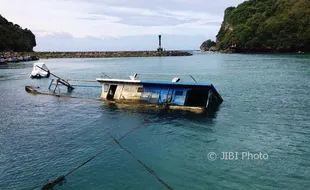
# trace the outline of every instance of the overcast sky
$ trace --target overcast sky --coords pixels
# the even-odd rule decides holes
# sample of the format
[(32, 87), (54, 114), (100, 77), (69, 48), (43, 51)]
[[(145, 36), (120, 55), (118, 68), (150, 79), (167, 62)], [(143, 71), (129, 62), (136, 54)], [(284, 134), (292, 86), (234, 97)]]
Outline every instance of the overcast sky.
[(19, 25), (24, 28), (29, 28), (36, 36), (37, 44), (36, 51), (75, 51), (96, 50), (100, 51), (111, 50), (153, 50), (157, 48), (158, 44), (158, 34), (163, 34), (163, 47), (166, 49), (179, 49), (183, 50), (194, 49), (199, 49), (200, 44), (205, 40), (210, 38), (214, 40), (223, 19), (224, 10), (230, 6), (236, 6), (244, 0), (86, 0), (0, 0), (0, 14), (9, 20)]

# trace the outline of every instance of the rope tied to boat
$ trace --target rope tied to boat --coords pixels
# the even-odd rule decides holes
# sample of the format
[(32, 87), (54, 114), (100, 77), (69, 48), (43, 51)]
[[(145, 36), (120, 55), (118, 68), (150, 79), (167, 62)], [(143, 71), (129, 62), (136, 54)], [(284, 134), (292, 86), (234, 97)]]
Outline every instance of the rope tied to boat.
[(61, 175), (63, 176), (61, 176), (54, 180), (46, 184), (42, 187), (42, 190), (52, 190), (54, 187), (55, 186), (58, 184), (59, 185), (61, 185), (66, 182), (65, 176)]
[(119, 144), (119, 147), (125, 151), (130, 155), (141, 165), (152, 175), (162, 184), (163, 184), (167, 189), (172, 190), (174, 189), (165, 182), (157, 175), (155, 171), (150, 168), (140, 160), (127, 149), (121, 145), (121, 143), (112, 135), (108, 129), (107, 128), (107, 133), (114, 141), (118, 146)]
[[(147, 124), (148, 120), (146, 119), (144, 119), (141, 123), (118, 139), (115, 138), (110, 132), (108, 128), (106, 129), (107, 133), (112, 139), (115, 143), (119, 145), (119, 147), (125, 151), (129, 154), (140, 164), (151, 174), (161, 183), (166, 187), (166, 188), (171, 190), (172, 188), (160, 178), (159, 177), (155, 172), (155, 171), (151, 169), (135, 156), (127, 149), (122, 146), (120, 142), (123, 139), (133, 132), (140, 128), (144, 125)], [(101, 151), (94, 155), (84, 162), (78, 166), (74, 168), (64, 175), (59, 176), (58, 178), (47, 183), (40, 189), (42, 190), (53, 190), (56, 185), (61, 185), (65, 183), (66, 183), (66, 177), (73, 173), (83, 166), (85, 165), (98, 156), (104, 152), (104, 150)]]

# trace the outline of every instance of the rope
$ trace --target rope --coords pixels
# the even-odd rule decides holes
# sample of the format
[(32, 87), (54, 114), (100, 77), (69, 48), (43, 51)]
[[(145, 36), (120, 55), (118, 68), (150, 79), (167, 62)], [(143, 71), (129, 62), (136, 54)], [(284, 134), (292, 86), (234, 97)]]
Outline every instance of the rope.
[(142, 125), (139, 125), (124, 135), (120, 138), (117, 140), (120, 141), (127, 136), (133, 132), (137, 129), (138, 129), (142, 126), (147, 123), (148, 120), (144, 119), (146, 120), (142, 120), (144, 121), (140, 124)]
[(64, 80), (70, 81), (83, 82), (91, 82), (89, 83), (95, 82), (99, 82), (95, 80), (86, 80), (72, 79), (66, 79)]
[[(100, 85), (70, 85), (73, 87), (89, 87), (98, 88), (102, 88), (102, 86)], [(55, 86), (56, 84), (55, 83), (51, 83), (51, 85), (49, 86)], [(60, 86), (65, 86), (67, 85), (59, 84), (57, 85)], [(50, 89), (50, 87), (48, 88)]]
[(96, 85), (73, 85), (71, 86), (78, 87), (91, 87), (98, 88), (102, 88), (102, 86)]
[(155, 171), (150, 168), (146, 165), (140, 160), (135, 156), (127, 149), (120, 144), (119, 140), (117, 140), (107, 129), (107, 134), (112, 138), (117, 145), (120, 145), (118, 146), (129, 154), (140, 164), (152, 175), (162, 184), (163, 184), (167, 189), (172, 190), (174, 189), (171, 187), (158, 176), (155, 172)]
[(95, 158), (104, 152), (105, 151), (100, 151), (100, 152), (93, 156), (83, 163), (77, 167), (73, 169), (63, 176), (65, 176), (66, 177), (77, 170), (78, 169), (80, 168)]
[[(66, 177), (73, 173), (83, 166), (90, 162), (92, 160), (97, 157), (101, 154), (104, 153), (104, 150), (102, 150), (78, 166), (74, 168), (64, 175), (59, 176), (58, 178), (49, 182), (42, 187), (41, 190), (52, 190), (57, 184), (60, 185), (66, 182)], [(146, 118), (142, 123), (133, 129), (117, 140), (117, 142), (118, 142), (123, 139), (131, 133), (136, 130), (140, 128), (143, 124), (147, 123), (147, 122)], [(37, 188), (36, 186), (35, 188)]]

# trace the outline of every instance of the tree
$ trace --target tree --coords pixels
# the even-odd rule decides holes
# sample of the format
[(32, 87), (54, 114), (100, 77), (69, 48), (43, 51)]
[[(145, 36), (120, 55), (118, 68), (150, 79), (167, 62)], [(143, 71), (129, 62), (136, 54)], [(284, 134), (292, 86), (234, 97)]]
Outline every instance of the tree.
[(237, 47), (247, 49), (268, 49), (293, 52), (299, 50), (307, 51), (310, 52), (310, 38), (309, 34), (310, 28), (310, 17), (304, 15), (310, 15), (310, 7), (309, 0), (288, 1), (284, 0), (248, 0), (235, 7), (230, 7), (225, 10), (224, 20), (220, 29), (216, 37), (219, 42), (221, 47), (225, 49), (231, 45), (232, 39), (232, 33), (234, 34)]
[(5, 51), (9, 50), (21, 52), (23, 51), (30, 52), (28, 51), (33, 51), (33, 47), (37, 45), (36, 44), (35, 36), (31, 31), (27, 29), (23, 29), (18, 25), (11, 22), (8, 22), (5, 18), (0, 15), (0, 51)]
[(216, 42), (215, 42), (210, 39), (206, 40), (208, 41), (204, 41), (206, 42), (206, 47), (211, 48), (209, 47), (216, 46)]
[(208, 39), (208, 40), (202, 43), (200, 47), (201, 50), (204, 51), (208, 51), (212, 46), (216, 46), (216, 42), (215, 42), (210, 39)]

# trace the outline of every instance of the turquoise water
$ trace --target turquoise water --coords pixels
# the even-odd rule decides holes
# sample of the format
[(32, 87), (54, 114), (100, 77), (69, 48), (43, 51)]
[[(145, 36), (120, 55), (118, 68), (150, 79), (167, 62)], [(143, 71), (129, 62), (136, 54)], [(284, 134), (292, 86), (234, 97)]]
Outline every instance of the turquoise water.
[[(42, 91), (47, 91), (49, 79), (32, 80), (28, 77), (32, 69), (32, 63), (20, 63), (16, 65), (0, 66), (0, 91), (1, 95), (0, 108), (0, 189), (31, 189), (43, 186), (46, 182), (66, 173), (100, 151), (105, 152), (66, 178), (68, 182), (54, 189), (166, 189), (162, 185), (127, 153), (117, 146), (106, 133), (107, 128), (118, 139), (147, 119), (148, 122), (122, 140), (121, 144), (153, 170), (164, 181), (175, 189), (310, 189), (310, 97), (310, 55), (236, 55), (214, 54), (197, 54), (190, 57), (123, 58), (107, 59), (55, 59), (43, 60), (53, 73), (66, 78), (85, 79), (94, 79), (100, 76), (102, 72), (143, 73), (179, 73), (192, 74), (199, 82), (212, 82), (225, 100), (216, 113), (203, 116), (181, 112), (170, 112), (151, 109), (131, 108), (123, 108), (94, 101), (27, 94), (24, 89), (25, 85), (40, 86)], [(100, 88), (76, 88), (72, 95), (100, 98)], [(266, 156), (262, 159), (254, 159), (240, 156), (248, 152), (254, 154), (262, 153)], [(236, 152), (234, 159), (221, 160), (222, 152)], [(210, 157), (210, 152), (216, 153), (217, 157), (213, 162), (214, 156)]]

